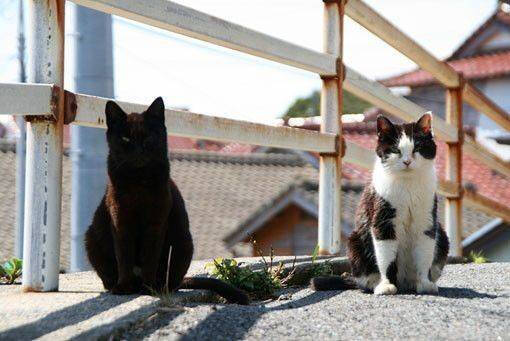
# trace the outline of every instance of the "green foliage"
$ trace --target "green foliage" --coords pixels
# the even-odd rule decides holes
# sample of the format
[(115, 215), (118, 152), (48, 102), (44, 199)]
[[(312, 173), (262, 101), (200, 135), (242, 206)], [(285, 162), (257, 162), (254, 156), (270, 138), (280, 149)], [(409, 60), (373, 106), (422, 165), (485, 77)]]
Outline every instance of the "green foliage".
[[(320, 91), (314, 91), (313, 93), (306, 97), (296, 99), (294, 103), (289, 108), (284, 115), (283, 118), (300, 117), (311, 117), (320, 115)], [(345, 91), (343, 93), (343, 108), (342, 113), (347, 114), (358, 114), (363, 112), (372, 106), (369, 103)]]
[(230, 259), (216, 258), (210, 263), (206, 264), (206, 268), (212, 276), (228, 283), (238, 288), (247, 292), (253, 297), (260, 299), (273, 296), (275, 291), (276, 290), (282, 287), (282, 282), (278, 275), (284, 265), (280, 264), (276, 270), (272, 266), (268, 267), (266, 262), (263, 270), (255, 271), (248, 266), (241, 267), (242, 263), (238, 263), (235, 259)]
[(488, 259), (484, 256), (483, 256), (482, 252), (477, 252), (471, 251), (468, 257), (468, 259), (472, 262), (476, 264), (480, 264), (487, 263), (488, 261)]
[(0, 265), (0, 279), (7, 283), (8, 284), (12, 284), (21, 276), (22, 272), (22, 260), (17, 258), (11, 258), (11, 259), (7, 261), (2, 265)]
[(316, 245), (316, 246), (313, 251), (312, 256), (312, 265), (309, 272), (309, 277), (310, 279), (315, 277), (322, 276), (328, 276), (333, 275), (333, 268), (329, 261), (327, 261), (320, 263), (316, 263), (316, 261), (318, 254), (319, 249), (319, 245)]

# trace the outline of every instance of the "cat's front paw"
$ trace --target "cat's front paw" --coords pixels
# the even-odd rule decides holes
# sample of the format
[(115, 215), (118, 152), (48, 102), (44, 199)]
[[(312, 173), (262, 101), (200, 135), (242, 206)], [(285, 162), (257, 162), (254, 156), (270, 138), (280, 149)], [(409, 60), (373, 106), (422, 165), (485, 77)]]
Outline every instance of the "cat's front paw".
[(377, 295), (393, 295), (397, 293), (397, 289), (396, 286), (388, 282), (380, 282), (382, 283), (378, 284), (374, 290), (374, 294)]
[(417, 283), (416, 288), (417, 293), (420, 294), (438, 294), (438, 286), (434, 283), (428, 280), (424, 280)]

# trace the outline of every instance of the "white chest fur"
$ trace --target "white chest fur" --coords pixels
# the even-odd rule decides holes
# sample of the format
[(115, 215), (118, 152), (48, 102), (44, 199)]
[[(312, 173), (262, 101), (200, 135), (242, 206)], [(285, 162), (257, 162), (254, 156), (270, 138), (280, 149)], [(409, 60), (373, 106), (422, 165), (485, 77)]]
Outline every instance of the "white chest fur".
[[(417, 277), (417, 262), (422, 261), (417, 258), (416, 249), (423, 240), (424, 232), (432, 227), (433, 220), (432, 215), (435, 191), (437, 186), (437, 179), (432, 162), (429, 168), (416, 170), (411, 173), (395, 174), (387, 172), (378, 160), (374, 168), (372, 183), (377, 194), (387, 201), (396, 211), (392, 222), (395, 230), (397, 246), (398, 283), (402, 287), (413, 287)], [(433, 250), (427, 250), (426, 253), (433, 253)]]
[(397, 236), (414, 232), (422, 232), (431, 228), (432, 218), (432, 212), (434, 201), (434, 197), (437, 185), (437, 178), (432, 164), (426, 169), (420, 169), (408, 174), (393, 174), (386, 172), (380, 162), (381, 161), (377, 161), (374, 168), (372, 183), (378, 195), (390, 203), (393, 208), (396, 209), (396, 216), (393, 221), (396, 230)]

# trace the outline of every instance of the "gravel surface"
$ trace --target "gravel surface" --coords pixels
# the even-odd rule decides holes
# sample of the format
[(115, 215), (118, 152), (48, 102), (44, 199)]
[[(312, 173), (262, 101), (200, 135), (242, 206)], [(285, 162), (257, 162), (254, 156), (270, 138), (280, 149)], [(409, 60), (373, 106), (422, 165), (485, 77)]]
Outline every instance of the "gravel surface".
[(510, 340), (510, 263), (479, 265), (449, 265), (439, 282), (440, 290), (438, 296), (402, 294), (394, 296), (377, 297), (357, 290), (315, 293), (308, 289), (287, 290), (280, 301), (245, 306), (209, 304), (189, 304), (160, 309), (149, 318), (139, 322), (123, 333), (116, 333), (114, 338), (129, 339), (147, 339), (218, 340), (225, 339), (232, 340), (245, 339), (288, 340), (365, 339), (427, 339)]

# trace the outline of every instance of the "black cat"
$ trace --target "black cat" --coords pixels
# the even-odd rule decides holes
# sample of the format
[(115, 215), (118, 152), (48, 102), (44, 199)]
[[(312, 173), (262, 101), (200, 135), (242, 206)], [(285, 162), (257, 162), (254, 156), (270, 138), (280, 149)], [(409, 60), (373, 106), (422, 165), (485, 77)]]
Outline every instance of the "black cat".
[(241, 304), (248, 304), (248, 298), (245, 293), (219, 280), (210, 278), (184, 278), (191, 262), (193, 253), (193, 245), (185, 203), (176, 185), (169, 176), (170, 167), (168, 158), (167, 135), (164, 119), (164, 104), (162, 98), (157, 98), (144, 113), (126, 114), (114, 101), (109, 101), (106, 105), (107, 130), (106, 135), (109, 147), (108, 164), (108, 183), (105, 195), (95, 213), (93, 221), (86, 234), (86, 248), (90, 262), (103, 282), (105, 288), (115, 294), (130, 294), (147, 292), (149, 288), (155, 291), (186, 289), (210, 289), (230, 301)]

